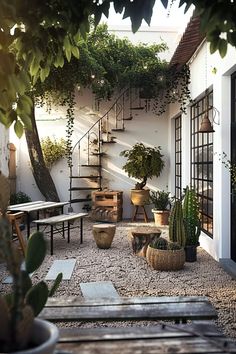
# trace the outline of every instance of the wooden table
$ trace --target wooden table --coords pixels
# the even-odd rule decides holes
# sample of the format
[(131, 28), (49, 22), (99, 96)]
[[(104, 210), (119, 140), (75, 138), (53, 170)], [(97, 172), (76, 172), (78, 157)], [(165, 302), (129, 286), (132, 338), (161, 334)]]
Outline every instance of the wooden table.
[(109, 327), (99, 328), (66, 328), (60, 330), (60, 338), (56, 348), (55, 354), (152, 354), (179, 353), (183, 354), (206, 353), (204, 354), (216, 353), (220, 354), (225, 353), (236, 353), (236, 344), (221, 333), (219, 331), (213, 323), (201, 322), (202, 323), (170, 325), (160, 325), (148, 327), (137, 327), (113, 328)]
[(53, 202), (47, 201), (49, 202), (41, 201), (33, 201), (35, 202), (30, 202), (19, 204), (11, 205), (8, 207), (8, 211), (14, 212), (18, 211), (25, 212), (27, 217), (27, 238), (29, 238), (30, 234), (30, 212), (36, 211), (37, 215), (37, 219), (39, 219), (39, 212), (42, 210), (57, 208), (60, 208), (63, 213), (63, 206), (69, 204), (69, 202)]
[(83, 241), (83, 218), (89, 215), (86, 213), (72, 213), (68, 214), (63, 214), (47, 218), (32, 221), (37, 224), (37, 228), (40, 225), (50, 225), (50, 243), (51, 255), (53, 255), (53, 243), (54, 227), (58, 225), (58, 224), (62, 224), (62, 227), (58, 230), (55, 232), (62, 232), (63, 238), (65, 237), (65, 227), (64, 223), (67, 222), (67, 239), (68, 243), (70, 242), (70, 238), (71, 222), (75, 221), (79, 219), (80, 219), (80, 242), (82, 245)]
[(49, 298), (45, 307), (39, 316), (50, 321), (61, 321), (65, 322), (72, 321), (86, 322), (107, 321), (128, 321), (132, 320), (136, 321), (145, 320), (172, 320), (176, 322), (185, 322), (188, 320), (208, 320), (217, 318), (217, 312), (209, 301), (207, 297), (197, 296), (186, 297), (184, 296), (168, 297), (165, 296), (161, 297), (137, 297), (127, 298), (123, 297), (117, 298), (107, 298), (95, 300), (79, 300), (75, 297), (67, 297), (66, 299), (54, 298)]

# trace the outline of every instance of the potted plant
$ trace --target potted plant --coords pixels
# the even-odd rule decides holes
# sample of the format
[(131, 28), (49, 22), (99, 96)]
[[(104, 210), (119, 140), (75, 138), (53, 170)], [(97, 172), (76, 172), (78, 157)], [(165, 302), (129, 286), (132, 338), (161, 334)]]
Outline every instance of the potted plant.
[(53, 353), (54, 348), (58, 338), (58, 331), (57, 327), (49, 322), (35, 318), (43, 308), (49, 296), (53, 295), (59, 285), (62, 278), (62, 273), (58, 275), (51, 289), (49, 291), (47, 284), (43, 281), (33, 285), (30, 276), (43, 262), (46, 252), (46, 245), (42, 232), (37, 232), (32, 234), (28, 241), (24, 269), (22, 266), (22, 257), (19, 250), (11, 240), (11, 228), (7, 216), (7, 209), (9, 200), (10, 192), (9, 184), (7, 178), (0, 173), (0, 257), (5, 263), (12, 277), (12, 292), (0, 296), (0, 343), (1, 353), (18, 352), (28, 354)]
[(199, 205), (197, 195), (195, 190), (192, 186), (190, 189), (187, 185), (185, 192), (183, 203), (183, 216), (186, 233), (186, 242), (185, 247), (186, 257), (186, 261), (193, 262), (197, 260), (197, 247), (199, 244), (199, 238), (201, 231), (201, 224), (199, 216)]
[(159, 191), (151, 191), (150, 200), (154, 207), (152, 211), (154, 215), (155, 225), (157, 226), (168, 225), (168, 221), (170, 212), (170, 208), (171, 204), (169, 196), (170, 192), (164, 191), (165, 190)]
[(148, 264), (156, 270), (170, 271), (171, 270), (179, 270), (183, 268), (185, 261), (185, 253), (183, 248), (176, 242), (168, 242), (165, 238), (160, 237), (148, 245), (146, 256)]
[(146, 185), (148, 178), (159, 177), (164, 167), (163, 155), (161, 153), (161, 147), (148, 147), (141, 143), (137, 143), (129, 150), (125, 150), (120, 153), (120, 156), (123, 156), (128, 159), (124, 166), (122, 167), (124, 171), (128, 173), (128, 176), (140, 180), (135, 184), (135, 188), (131, 192), (131, 200), (134, 205), (142, 206), (149, 203), (149, 189), (143, 189)]

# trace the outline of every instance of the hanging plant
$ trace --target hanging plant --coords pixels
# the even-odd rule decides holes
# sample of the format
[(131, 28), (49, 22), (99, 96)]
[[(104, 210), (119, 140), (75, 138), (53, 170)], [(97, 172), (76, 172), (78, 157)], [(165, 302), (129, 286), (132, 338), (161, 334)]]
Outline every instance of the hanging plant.
[(47, 137), (43, 139), (42, 138), (41, 143), (42, 150), (44, 157), (45, 163), (48, 168), (51, 169), (54, 164), (62, 158), (66, 156), (67, 150), (67, 146), (66, 141), (62, 138), (58, 140), (54, 139), (56, 138), (51, 139), (50, 137)]

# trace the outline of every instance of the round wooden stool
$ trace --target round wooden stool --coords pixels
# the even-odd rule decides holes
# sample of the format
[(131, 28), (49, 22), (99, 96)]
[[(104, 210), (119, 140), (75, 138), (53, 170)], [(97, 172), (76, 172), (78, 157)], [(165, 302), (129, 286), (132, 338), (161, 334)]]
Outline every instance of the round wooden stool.
[(116, 229), (116, 225), (112, 224), (107, 224), (103, 223), (105, 224), (97, 224), (93, 225), (93, 235), (98, 248), (105, 249), (111, 248), (109, 247), (111, 246), (115, 233)]
[(134, 254), (145, 257), (146, 255), (147, 248), (150, 242), (151, 242), (157, 238), (161, 235), (161, 231), (159, 228), (155, 227), (151, 227), (147, 226), (148, 227), (144, 227), (134, 228), (129, 231), (128, 237), (130, 241), (132, 249)]

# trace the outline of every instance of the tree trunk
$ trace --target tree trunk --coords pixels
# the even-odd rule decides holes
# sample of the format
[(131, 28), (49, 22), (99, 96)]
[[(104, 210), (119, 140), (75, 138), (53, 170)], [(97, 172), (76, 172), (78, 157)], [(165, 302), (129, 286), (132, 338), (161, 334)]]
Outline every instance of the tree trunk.
[(45, 164), (43, 156), (37, 128), (35, 118), (35, 111), (33, 106), (31, 117), (32, 126), (32, 130), (26, 129), (25, 133), (28, 149), (29, 154), (34, 177), (37, 185), (40, 191), (43, 195), (47, 201), (59, 201), (59, 197), (56, 188), (49, 171)]

